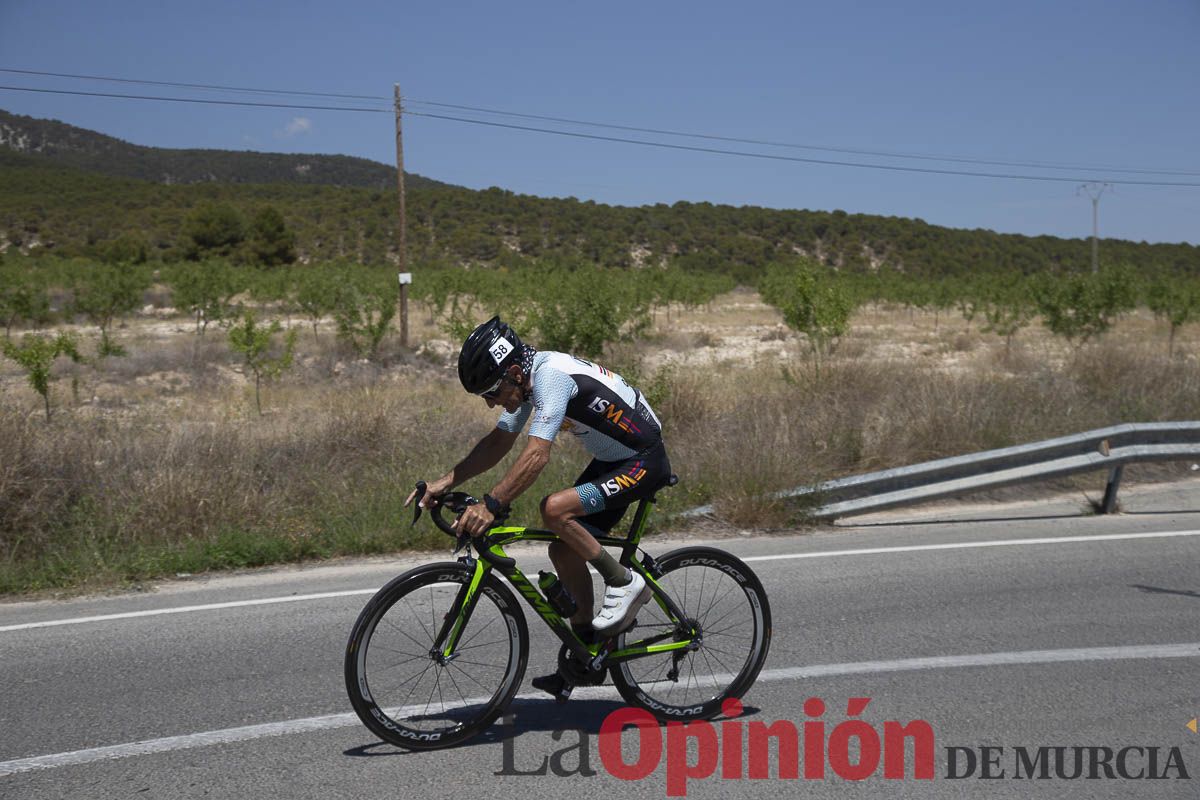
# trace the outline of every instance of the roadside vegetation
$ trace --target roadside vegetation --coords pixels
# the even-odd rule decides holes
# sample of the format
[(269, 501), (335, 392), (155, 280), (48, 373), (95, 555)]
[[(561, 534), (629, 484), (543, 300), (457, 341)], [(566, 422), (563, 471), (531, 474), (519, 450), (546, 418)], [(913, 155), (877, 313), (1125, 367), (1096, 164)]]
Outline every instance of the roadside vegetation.
[[(1133, 421), (1200, 418), (1200, 352), (1192, 325), (1200, 295), (1194, 279), (1167, 272), (1139, 276), (1132, 270), (922, 281), (894, 273), (841, 274), (800, 258), (772, 265), (757, 292), (714, 273), (669, 269), (602, 269), (585, 262), (544, 258), (493, 270), (416, 265), (408, 350), (399, 348), (393, 270), (335, 263), (283, 269), (235, 264), (217, 256), (173, 266), (7, 257), (0, 264), (0, 309), (9, 327), (0, 364), (0, 593), (97, 587), (201, 571), (445, 545), (429, 526), (410, 530), (400, 504), (414, 480), (444, 472), (495, 420), (481, 402), (462, 393), (453, 367), (459, 340), (473, 325), (497, 311), (514, 320), (532, 343), (594, 357), (640, 386), (666, 422), (674, 468), (684, 481), (662, 497), (658, 526), (671, 526), (671, 513), (711, 501), (724, 521), (742, 529), (795, 523), (803, 510), (762, 498), (770, 492), (833, 477)], [(583, 465), (584, 453), (565, 441), (538, 488), (570, 483)], [(536, 524), (539, 488), (517, 504), (517, 517)], [(468, 489), (486, 490), (490, 475)]]

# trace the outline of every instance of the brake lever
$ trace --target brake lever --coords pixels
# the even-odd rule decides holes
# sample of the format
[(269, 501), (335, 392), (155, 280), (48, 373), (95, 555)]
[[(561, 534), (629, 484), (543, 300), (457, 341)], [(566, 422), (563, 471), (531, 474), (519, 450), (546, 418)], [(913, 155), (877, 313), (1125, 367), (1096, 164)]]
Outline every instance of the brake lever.
[(415, 526), (421, 515), (422, 510), (421, 502), (427, 490), (427, 484), (423, 481), (418, 481), (415, 486), (416, 494), (414, 501), (414, 517), (410, 527)]
[[(470, 535), (460, 531), (458, 534), (455, 548), (452, 552), (452, 557), (465, 549), (469, 552), (470, 544), (472, 538)], [(463, 499), (463, 509), (457, 513), (456, 523), (461, 517), (466, 508), (479, 502), (469, 495)]]

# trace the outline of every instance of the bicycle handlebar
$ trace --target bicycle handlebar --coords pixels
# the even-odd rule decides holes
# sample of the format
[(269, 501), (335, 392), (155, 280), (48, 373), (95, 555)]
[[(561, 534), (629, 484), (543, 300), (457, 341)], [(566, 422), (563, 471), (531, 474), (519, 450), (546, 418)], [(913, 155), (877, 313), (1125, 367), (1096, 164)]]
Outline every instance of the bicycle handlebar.
[[(430, 509), (430, 516), (436, 527), (456, 540), (459, 547), (465, 544), (471, 537), (451, 526), (442, 515), (442, 508), (447, 507), (456, 514), (456, 519), (462, 515), (466, 508), (480, 501), (463, 491), (446, 493), (437, 499), (438, 503)], [(413, 526), (421, 516), (422, 507), (420, 502), (427, 492), (427, 484), (423, 480), (416, 483), (416, 493)], [(484, 548), (476, 548), (484, 559), (498, 566), (511, 566), (516, 563), (511, 558), (501, 558), (490, 553)], [(495, 518), (494, 525), (498, 525), (508, 518), (506, 513)]]

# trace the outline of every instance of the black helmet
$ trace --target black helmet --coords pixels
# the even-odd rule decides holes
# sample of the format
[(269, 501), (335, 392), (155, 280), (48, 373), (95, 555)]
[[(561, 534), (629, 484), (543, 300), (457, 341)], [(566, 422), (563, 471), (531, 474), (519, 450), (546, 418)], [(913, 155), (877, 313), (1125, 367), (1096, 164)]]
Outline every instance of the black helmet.
[(460, 353), (458, 368), (461, 384), (471, 394), (481, 394), (495, 388), (508, 366), (518, 358), (523, 345), (520, 339), (512, 329), (495, 316), (479, 326), (465, 340)]

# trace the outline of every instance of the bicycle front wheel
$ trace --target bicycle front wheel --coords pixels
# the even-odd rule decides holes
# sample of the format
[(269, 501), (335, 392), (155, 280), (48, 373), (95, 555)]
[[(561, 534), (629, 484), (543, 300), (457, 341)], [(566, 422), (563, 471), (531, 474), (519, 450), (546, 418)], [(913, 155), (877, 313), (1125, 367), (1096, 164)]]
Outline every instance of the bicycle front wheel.
[(524, 616), (514, 595), (491, 574), (486, 577), (478, 593), (478, 599), (450, 657), (443, 654), (444, 642), (437, 641), (446, 621), (457, 618), (460, 599), (474, 572), (460, 563), (439, 563), (416, 568), (392, 580), (371, 599), (356, 621), (347, 646), (344, 667), (346, 686), (352, 705), (362, 722), (385, 741), (411, 749), (435, 749), (453, 746), (481, 732), (500, 715), (520, 686), (527, 662), (528, 634)]
[[(768, 600), (760, 581), (745, 563), (724, 551), (707, 547), (690, 547), (670, 552), (657, 560), (663, 575), (656, 580), (663, 591), (672, 598), (686, 618), (686, 625), (698, 630), (695, 650), (680, 650), (640, 657), (614, 665), (611, 671), (615, 686), (627, 703), (646, 709), (662, 721), (681, 721), (710, 718), (720, 713), (724, 699), (739, 698), (750, 688), (766, 660), (771, 638), (771, 618)], [(653, 598), (637, 614), (637, 625), (620, 636), (617, 650), (630, 645), (638, 640), (675, 632), (675, 642), (689, 638)]]

